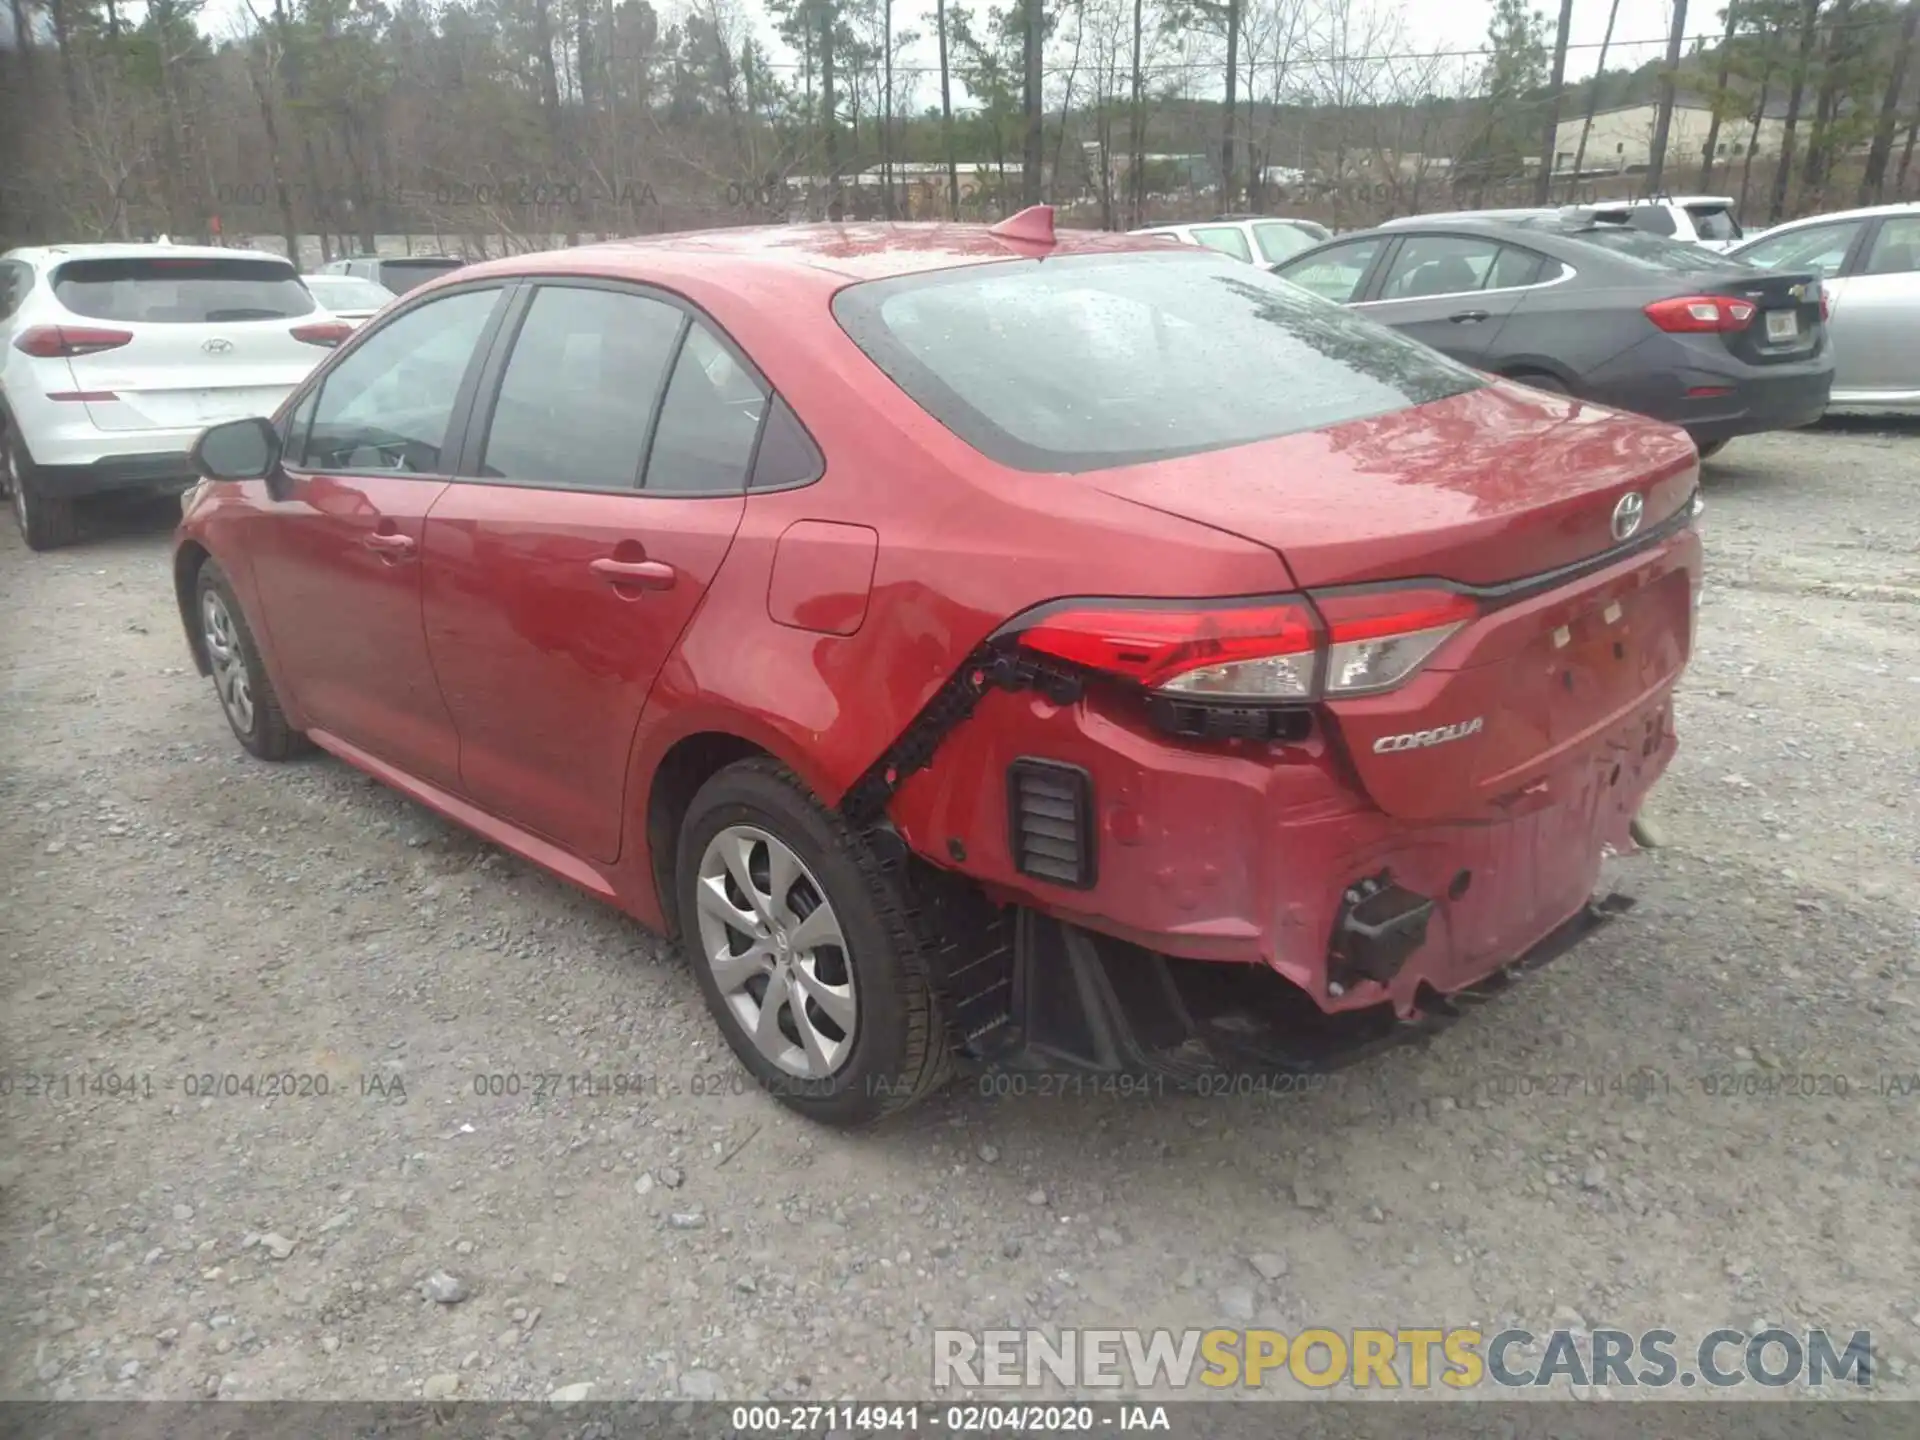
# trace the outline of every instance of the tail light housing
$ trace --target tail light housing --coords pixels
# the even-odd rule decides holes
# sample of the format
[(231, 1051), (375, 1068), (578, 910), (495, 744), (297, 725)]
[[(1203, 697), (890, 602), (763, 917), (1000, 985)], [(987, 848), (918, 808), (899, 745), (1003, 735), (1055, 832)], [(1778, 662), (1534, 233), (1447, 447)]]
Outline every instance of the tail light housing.
[(1725, 296), (1696, 295), (1668, 298), (1645, 306), (1644, 313), (1657, 327), (1669, 333), (1713, 333), (1736, 332), (1746, 329), (1756, 312), (1756, 307), (1751, 301)]
[(293, 327), (290, 333), (295, 339), (306, 343), (329, 348), (337, 346), (352, 335), (354, 327), (344, 321), (332, 320)]
[(13, 340), (14, 348), (36, 358), (74, 358), (114, 349), (132, 343), (133, 333), (110, 328), (63, 325), (42, 325), (28, 328)]
[(1319, 595), (1190, 602), (1063, 601), (1015, 621), (1001, 632), (1031, 654), (1091, 671), (1175, 700), (1272, 705), (1381, 693), (1405, 683), (1479, 610), (1472, 598), (1433, 586), (1396, 586)]

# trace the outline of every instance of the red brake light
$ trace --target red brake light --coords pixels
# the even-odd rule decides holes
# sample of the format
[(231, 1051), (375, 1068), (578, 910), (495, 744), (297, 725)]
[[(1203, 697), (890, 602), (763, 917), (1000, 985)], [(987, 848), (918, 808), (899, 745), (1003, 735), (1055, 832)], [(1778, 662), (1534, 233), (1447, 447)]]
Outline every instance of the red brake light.
[(1315, 624), (1310, 610), (1298, 599), (1285, 598), (1269, 602), (1204, 608), (1179, 605), (1140, 608), (1071, 602), (1041, 617), (1019, 634), (1020, 644), (1031, 650), (1155, 689), (1195, 670), (1274, 656), (1311, 656), (1315, 645)]
[(32, 327), (21, 333), (13, 342), (16, 349), (37, 358), (70, 358), (101, 352), (129, 344), (134, 337), (131, 332), (95, 327), (45, 325)]
[(1820, 317), (1823, 322), (1830, 320), (1830, 296), (1823, 286), (1820, 295)]
[(1670, 333), (1700, 333), (1735, 332), (1745, 329), (1757, 309), (1751, 302), (1724, 296), (1698, 295), (1671, 298), (1648, 304), (1644, 312), (1657, 327)]
[(1297, 701), (1372, 693), (1395, 687), (1411, 677), (1453, 632), (1479, 612), (1473, 599), (1435, 586), (1349, 592), (1313, 600), (1288, 595), (1252, 602), (1139, 603), (1065, 602), (1014, 628), (1025, 649), (1178, 697), (1256, 702)]
[(346, 340), (353, 332), (353, 327), (343, 321), (328, 321), (294, 327), (290, 333), (296, 339), (306, 343), (327, 347), (334, 347)]

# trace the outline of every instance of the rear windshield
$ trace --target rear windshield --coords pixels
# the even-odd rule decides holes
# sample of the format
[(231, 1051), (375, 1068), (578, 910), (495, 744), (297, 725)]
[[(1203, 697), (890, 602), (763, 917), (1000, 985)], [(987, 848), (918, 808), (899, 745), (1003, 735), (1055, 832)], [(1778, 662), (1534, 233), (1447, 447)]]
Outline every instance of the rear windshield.
[(1703, 241), (1730, 241), (1742, 238), (1742, 229), (1728, 207), (1723, 204), (1707, 205), (1690, 205), (1685, 208), (1692, 220), (1696, 236)]
[(461, 267), (462, 262), (455, 259), (397, 259), (381, 261), (379, 269), (381, 282), (395, 293), (401, 293), (447, 272)]
[(314, 312), (315, 302), (287, 262), (266, 259), (177, 257), (124, 257), (68, 261), (53, 274), (53, 292), (68, 311), (87, 318), (126, 322), (165, 323), (223, 323), (296, 317)]
[(1678, 241), (1610, 223), (1603, 222), (1587, 226), (1570, 228), (1559, 224), (1527, 228), (1541, 228), (1581, 243), (1595, 245), (1615, 255), (1655, 270), (1690, 274), (1731, 267), (1746, 269), (1745, 263), (1687, 242)]
[(899, 277), (849, 287), (835, 298), (834, 313), (851, 338), (920, 406), (976, 450), (1003, 464), (1036, 471), (1087, 471), (1230, 447), (1398, 410), (1467, 392), (1483, 383), (1473, 372), (1400, 335), (1242, 262), (1196, 249), (1145, 254), (1058, 257)]

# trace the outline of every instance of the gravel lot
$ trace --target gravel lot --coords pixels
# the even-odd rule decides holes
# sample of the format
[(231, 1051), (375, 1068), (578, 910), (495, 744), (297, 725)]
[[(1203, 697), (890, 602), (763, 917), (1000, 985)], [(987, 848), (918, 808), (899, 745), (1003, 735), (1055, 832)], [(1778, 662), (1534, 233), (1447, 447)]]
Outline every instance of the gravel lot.
[[(0, 534), (0, 905), (0, 1393), (10, 1397), (533, 1398), (587, 1384), (594, 1398), (924, 1396), (934, 1325), (1616, 1325), (1694, 1333), (1768, 1323), (1873, 1330), (1889, 1395), (1920, 1390), (1920, 1090), (1886, 1094), (1920, 1066), (1920, 427), (1852, 426), (1738, 442), (1707, 469), (1709, 574), (1676, 767), (1656, 796), (1664, 848), (1614, 862), (1612, 880), (1641, 903), (1612, 929), (1426, 1046), (1379, 1058), (1308, 1098), (993, 1099), (964, 1084), (879, 1133), (849, 1138), (815, 1129), (747, 1092), (681, 964), (625, 920), (324, 757), (274, 767), (244, 757), (187, 658), (166, 578), (167, 509), (110, 517), (88, 545), (40, 557)], [(532, 1093), (539, 1074), (640, 1076), (648, 1094)], [(293, 1076), (295, 1093), (268, 1098), (222, 1076)]]

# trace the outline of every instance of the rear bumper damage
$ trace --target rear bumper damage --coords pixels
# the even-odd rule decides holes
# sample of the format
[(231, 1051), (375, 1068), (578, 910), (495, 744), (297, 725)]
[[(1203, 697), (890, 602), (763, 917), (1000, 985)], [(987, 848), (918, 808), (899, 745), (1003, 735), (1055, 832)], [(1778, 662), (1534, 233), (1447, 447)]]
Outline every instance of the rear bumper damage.
[(1401, 1015), (1390, 1002), (1328, 1015), (1264, 966), (1181, 961), (1026, 910), (1017, 913), (1004, 988), (1004, 1019), (967, 1039), (965, 1054), (987, 1068), (1015, 1073), (1141, 1077), (1172, 1088), (1194, 1088), (1227, 1078), (1300, 1076), (1340, 1069), (1392, 1046), (1426, 1038), (1589, 938), (1634, 902), (1618, 894), (1586, 904), (1521, 954), (1450, 995), (1423, 987), (1413, 1014)]

